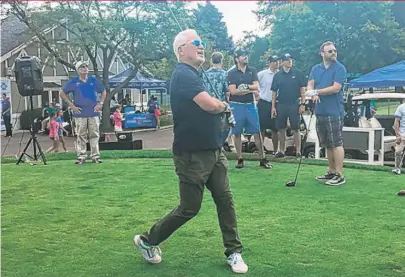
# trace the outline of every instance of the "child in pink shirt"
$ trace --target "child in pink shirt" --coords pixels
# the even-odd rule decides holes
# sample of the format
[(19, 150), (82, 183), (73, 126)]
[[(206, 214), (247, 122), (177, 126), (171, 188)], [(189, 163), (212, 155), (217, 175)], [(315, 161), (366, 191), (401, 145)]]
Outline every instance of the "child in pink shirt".
[(122, 132), (122, 121), (124, 120), (121, 111), (121, 107), (122, 106), (118, 105), (116, 106), (116, 110), (113, 115), (114, 125), (114, 131), (117, 132)]
[(56, 115), (55, 113), (51, 113), (50, 115), (50, 119), (49, 126), (50, 124), (49, 133), (49, 138), (53, 141), (53, 145), (46, 151), (48, 153), (52, 151), (57, 152), (59, 152), (59, 134), (58, 136), (59, 130), (59, 124), (56, 120)]

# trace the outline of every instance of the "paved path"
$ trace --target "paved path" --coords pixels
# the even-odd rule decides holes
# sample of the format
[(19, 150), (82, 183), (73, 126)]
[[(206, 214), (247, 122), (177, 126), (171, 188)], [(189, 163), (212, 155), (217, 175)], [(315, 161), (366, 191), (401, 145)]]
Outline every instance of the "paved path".
[[(141, 139), (143, 142), (143, 149), (171, 149), (173, 140), (173, 131), (171, 127), (170, 128), (157, 131), (151, 130), (149, 131), (135, 132), (134, 135), (136, 139)], [(19, 132), (13, 135), (11, 139), (3, 137), (5, 136), (2, 133), (1, 142), (1, 152), (2, 156), (15, 156), (23, 150), (27, 143), (30, 137), (29, 131), (25, 131), (23, 132)], [(38, 141), (43, 151), (46, 151), (52, 145), (52, 141), (45, 135), (39, 134), (41, 135), (37, 135)], [(75, 152), (74, 143), (75, 137), (64, 137), (67, 143), (67, 147), (69, 152)], [(28, 149), (27, 153), (33, 153), (32, 142)], [(112, 136), (110, 140), (114, 140), (114, 136)]]

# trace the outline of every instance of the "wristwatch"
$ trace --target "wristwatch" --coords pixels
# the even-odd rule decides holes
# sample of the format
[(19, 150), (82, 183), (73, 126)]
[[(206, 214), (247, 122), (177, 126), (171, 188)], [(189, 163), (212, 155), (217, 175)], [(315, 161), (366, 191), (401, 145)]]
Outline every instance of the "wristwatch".
[(300, 106), (305, 106), (305, 103), (300, 103)]
[(103, 102), (99, 102), (100, 105), (103, 105)]

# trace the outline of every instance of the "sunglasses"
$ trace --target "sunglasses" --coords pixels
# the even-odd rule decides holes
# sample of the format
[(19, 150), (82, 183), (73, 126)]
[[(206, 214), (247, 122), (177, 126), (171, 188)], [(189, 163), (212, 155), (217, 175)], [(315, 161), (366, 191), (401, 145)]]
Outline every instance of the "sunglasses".
[(326, 52), (330, 54), (333, 53), (337, 53), (337, 50), (335, 49), (333, 50), (329, 50)]
[(86, 65), (82, 65), (78, 68), (88, 68), (88, 66)]
[(203, 41), (195, 40), (190, 42), (189, 42), (182, 45), (180, 46), (183, 46), (187, 44), (191, 44), (197, 47), (203, 46), (201, 47), (206, 48), (206, 43)]

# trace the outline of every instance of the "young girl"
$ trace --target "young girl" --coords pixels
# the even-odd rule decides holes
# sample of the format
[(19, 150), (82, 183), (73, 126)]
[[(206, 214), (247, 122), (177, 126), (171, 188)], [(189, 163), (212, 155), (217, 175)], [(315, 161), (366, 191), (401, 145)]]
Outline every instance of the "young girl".
[(67, 136), (68, 134), (68, 133), (66, 129), (64, 129), (63, 124), (64, 120), (63, 119), (63, 112), (64, 111), (60, 110), (58, 112), (58, 117), (56, 118), (56, 122), (59, 123), (59, 128), (58, 132), (59, 140), (62, 145), (64, 151), (67, 152), (68, 152), (67, 149), (63, 134), (64, 131)]
[(59, 124), (60, 123), (56, 122), (56, 114), (52, 112), (50, 115), (50, 129), (49, 138), (53, 141), (53, 145), (45, 152), (48, 153), (52, 151), (57, 152), (59, 152), (59, 134), (58, 136), (59, 130)]
[(156, 121), (156, 129), (157, 131), (160, 127), (160, 116), (161, 114), (158, 102), (157, 101), (157, 97), (156, 97), (152, 95), (150, 100), (148, 102), (148, 111), (149, 113), (153, 113), (155, 117)]
[(122, 132), (122, 126), (123, 116), (121, 112), (121, 106), (117, 104), (116, 109), (113, 115), (114, 123), (114, 131), (117, 132)]

